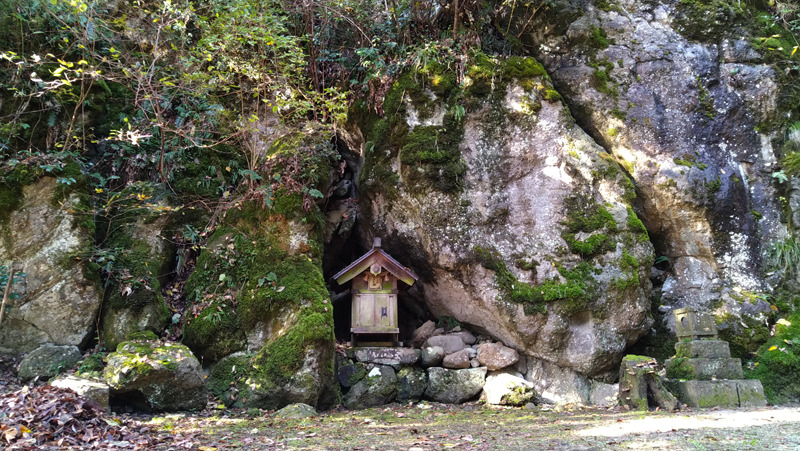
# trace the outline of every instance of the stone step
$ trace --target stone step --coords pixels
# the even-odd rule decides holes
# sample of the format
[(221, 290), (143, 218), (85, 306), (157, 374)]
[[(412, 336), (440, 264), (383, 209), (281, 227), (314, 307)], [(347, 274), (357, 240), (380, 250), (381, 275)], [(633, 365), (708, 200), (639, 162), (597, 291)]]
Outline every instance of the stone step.
[(721, 380), (728, 380), (743, 379), (743, 372), (740, 359), (736, 358), (718, 358), (714, 359), (704, 358), (675, 358), (668, 359), (665, 363), (667, 377), (671, 379), (678, 379), (707, 381), (716, 379)]
[(766, 405), (766, 401), (760, 380), (724, 380), (708, 381), (690, 380), (686, 381), (668, 380), (667, 385), (680, 401), (688, 406), (705, 408), (710, 407), (762, 407)]
[(680, 341), (675, 344), (676, 356), (680, 358), (705, 358), (709, 359), (726, 358), (730, 358), (730, 351), (728, 342), (720, 340), (692, 340), (688, 341)]
[(413, 365), (420, 359), (420, 350), (416, 349), (395, 347), (361, 347), (354, 350), (355, 358), (358, 362), (386, 365), (390, 365), (394, 367), (398, 367), (402, 365)]

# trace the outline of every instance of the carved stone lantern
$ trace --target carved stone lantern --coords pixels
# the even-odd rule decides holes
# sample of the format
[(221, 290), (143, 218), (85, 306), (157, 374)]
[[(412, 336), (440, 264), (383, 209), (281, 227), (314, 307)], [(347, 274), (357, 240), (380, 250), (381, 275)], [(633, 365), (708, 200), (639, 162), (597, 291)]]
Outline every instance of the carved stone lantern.
[(716, 339), (718, 335), (716, 324), (713, 316), (705, 314), (700, 314), (694, 307), (686, 307), (681, 309), (677, 309), (673, 312), (676, 320), (676, 334), (679, 340), (688, 339), (696, 340), (697, 339)]

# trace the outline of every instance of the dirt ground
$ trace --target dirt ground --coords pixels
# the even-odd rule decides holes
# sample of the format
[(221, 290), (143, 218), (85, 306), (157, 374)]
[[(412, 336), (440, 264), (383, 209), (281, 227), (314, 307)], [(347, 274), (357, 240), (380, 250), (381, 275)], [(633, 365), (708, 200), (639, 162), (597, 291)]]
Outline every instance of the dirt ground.
[(395, 405), (358, 411), (333, 411), (302, 420), (276, 419), (265, 412), (251, 410), (247, 412), (211, 411), (199, 415), (177, 414), (137, 419), (145, 426), (157, 433), (158, 449), (198, 449), (206, 451), (218, 449), (401, 450), (462, 449), (467, 450), (499, 449), (520, 450), (525, 449), (590, 450), (616, 449), (789, 450), (800, 449), (800, 410), (797, 406), (734, 410), (707, 409), (675, 412), (635, 412), (617, 408), (608, 410), (588, 408), (557, 409), (544, 407), (529, 410), (518, 408), (490, 408), (480, 404), (453, 406), (422, 402), (406, 406)]

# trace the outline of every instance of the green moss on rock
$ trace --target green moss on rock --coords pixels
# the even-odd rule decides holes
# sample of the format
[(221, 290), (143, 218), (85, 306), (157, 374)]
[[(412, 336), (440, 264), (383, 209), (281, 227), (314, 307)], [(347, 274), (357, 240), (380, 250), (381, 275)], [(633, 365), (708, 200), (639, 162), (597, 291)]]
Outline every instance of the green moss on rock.
[[(561, 224), (566, 227), (561, 236), (566, 242), (571, 252), (580, 255), (585, 258), (608, 252), (614, 249), (615, 243), (608, 234), (600, 231), (617, 232), (617, 224), (612, 214), (603, 206), (585, 197), (579, 196), (571, 196), (565, 203), (567, 215), (567, 220)], [(576, 237), (577, 233), (590, 234), (585, 239), (581, 240)]]
[(523, 304), (524, 314), (546, 313), (548, 304), (555, 301), (562, 312), (568, 316), (588, 308), (591, 301), (591, 295), (594, 289), (595, 281), (592, 275), (593, 269), (588, 263), (582, 262), (570, 270), (560, 265), (557, 268), (563, 280), (553, 279), (547, 279), (539, 285), (534, 285), (519, 281), (508, 269), (500, 254), (495, 250), (477, 246), (472, 249), (475, 257), (485, 268), (495, 271), (495, 280), (500, 290), (499, 300)]
[[(320, 229), (313, 221), (291, 220), (274, 210), (263, 209), (255, 202), (248, 202), (228, 212), (227, 217), (211, 238), (204, 252), (198, 258), (195, 271), (186, 283), (190, 308), (202, 307), (200, 314), (189, 320), (185, 330), (185, 341), (209, 360), (215, 360), (234, 351), (244, 349), (246, 334), (257, 329), (270, 331), (262, 347), (244, 362), (240, 358), (232, 363), (225, 359), (217, 364), (214, 390), (228, 405), (269, 408), (278, 408), (292, 402), (306, 402), (317, 405), (317, 399), (308, 399), (327, 385), (325, 381), (333, 381), (333, 315), (321, 269)], [(297, 227), (302, 227), (308, 235), (308, 242), (290, 247), (290, 238)], [(315, 369), (305, 367), (310, 354), (317, 361)]]
[(628, 226), (635, 235), (637, 242), (649, 242), (649, 235), (646, 228), (642, 222), (635, 213), (631, 207), (627, 207), (627, 222)]
[(702, 42), (719, 43), (725, 35), (733, 29), (732, 24), (737, 22), (737, 13), (732, 4), (721, 0), (680, 0), (676, 6), (676, 13), (674, 21), (677, 30), (688, 39)]

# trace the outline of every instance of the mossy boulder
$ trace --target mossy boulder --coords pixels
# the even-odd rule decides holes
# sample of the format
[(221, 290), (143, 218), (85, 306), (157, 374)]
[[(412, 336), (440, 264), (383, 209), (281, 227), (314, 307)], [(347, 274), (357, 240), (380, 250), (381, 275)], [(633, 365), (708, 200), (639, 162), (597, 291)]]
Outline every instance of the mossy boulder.
[(234, 352), (245, 351), (250, 354), (220, 360), (212, 370), (210, 388), (229, 405), (276, 409), (292, 403), (301, 402), (317, 407), (336, 402), (337, 388), (333, 371), (333, 311), (321, 271), (320, 223), (316, 221), (317, 209), (304, 215), (301, 196), (276, 194), (274, 209), (263, 209), (259, 203), (248, 202), (230, 211), (198, 259), (195, 271), (186, 283), (188, 306), (195, 313), (184, 326), (184, 342), (210, 363)]
[(121, 397), (134, 392), (144, 397), (148, 407), (154, 411), (199, 410), (205, 407), (207, 401), (205, 379), (199, 362), (186, 345), (172, 342), (136, 340), (119, 343), (116, 351), (109, 354), (103, 376), (112, 391), (111, 397)]
[(427, 368), (428, 378), (428, 385), (425, 391), (425, 397), (441, 403), (460, 404), (478, 396), (481, 392), (485, 383), (487, 371), (485, 367), (452, 370), (438, 367)]
[(427, 387), (427, 374), (425, 370), (417, 366), (404, 366), (397, 371), (397, 377), (398, 381), (397, 388), (396, 401), (400, 403), (417, 400), (422, 397)]
[(302, 419), (317, 416), (317, 411), (313, 407), (302, 403), (297, 403), (291, 404), (275, 412), (274, 417), (284, 419)]
[(24, 383), (32, 379), (38, 377), (44, 380), (59, 374), (74, 367), (81, 360), (81, 354), (77, 347), (73, 345), (58, 346), (50, 344), (45, 344), (26, 355), (20, 363), (18, 369), (18, 376)]
[(344, 406), (350, 409), (364, 409), (364, 408), (381, 406), (390, 402), (397, 396), (398, 384), (397, 374), (392, 367), (385, 365), (377, 365), (370, 370), (364, 378), (353, 386), (343, 398), (343, 402)]
[(536, 394), (533, 383), (526, 381), (520, 374), (510, 371), (503, 371), (499, 372), (492, 372), (487, 375), (485, 384), (483, 388), (483, 396), (488, 404), (497, 405), (501, 405), (522, 406), (534, 400)]

